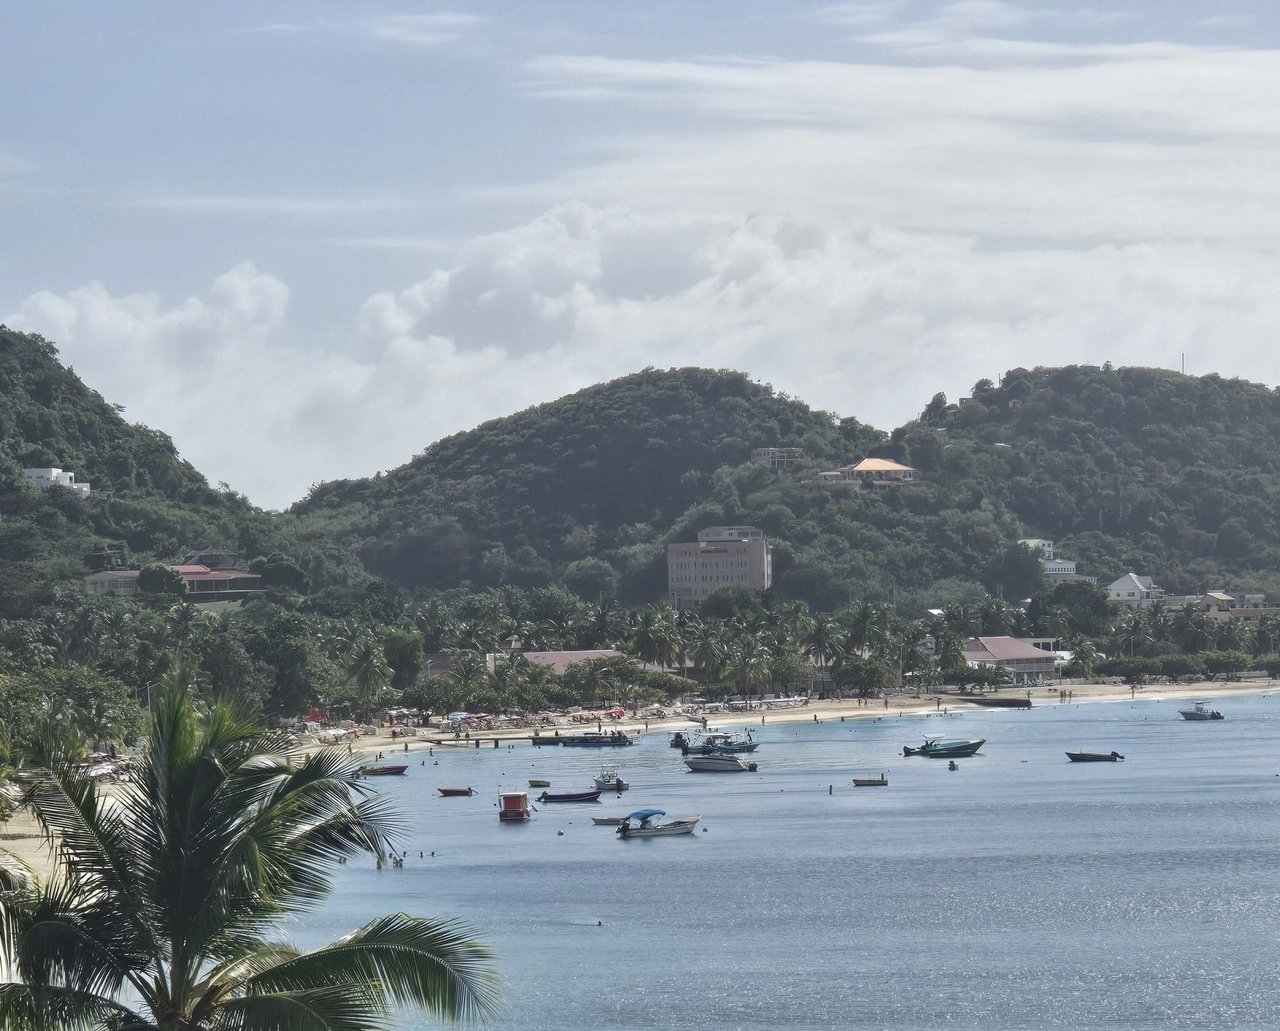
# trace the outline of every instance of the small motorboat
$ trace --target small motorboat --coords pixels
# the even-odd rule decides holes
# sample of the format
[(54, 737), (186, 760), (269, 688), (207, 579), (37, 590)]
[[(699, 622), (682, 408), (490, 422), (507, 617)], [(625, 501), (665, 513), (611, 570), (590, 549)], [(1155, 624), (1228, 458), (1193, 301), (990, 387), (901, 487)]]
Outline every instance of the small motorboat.
[(616, 832), (620, 838), (671, 836), (692, 833), (700, 819), (700, 815), (687, 816), (665, 823), (660, 822), (666, 814), (662, 809), (646, 808), (630, 813), (618, 826)]
[(690, 756), (683, 758), (684, 763), (692, 772), (756, 772), (757, 764), (753, 762), (748, 762), (734, 754), (711, 754)]
[(469, 787), (460, 788), (452, 787), (438, 787), (439, 794), (444, 797), (468, 797), (477, 793), (475, 790)]
[(1191, 710), (1178, 710), (1182, 718), (1189, 721), (1200, 721), (1223, 720), (1224, 716), (1220, 711), (1208, 709), (1204, 703), (1197, 701)]
[(628, 818), (624, 817), (605, 816), (599, 817), (591, 817), (593, 825), (602, 826), (619, 826)]
[(544, 791), (537, 798), (537, 802), (549, 803), (598, 802), (601, 794), (599, 788), (589, 791), (554, 794)]
[(408, 770), (408, 765), (379, 764), (381, 765), (367, 765), (362, 767), (357, 771), (356, 776), (361, 777), (402, 775)]
[(877, 778), (853, 778), (853, 786), (858, 787), (866, 787), (887, 786), (887, 774), (883, 774)]
[(498, 796), (499, 822), (523, 822), (532, 819), (527, 792), (501, 792)]
[(1109, 753), (1071, 752), (1065, 753), (1071, 762), (1115, 762), (1124, 760), (1125, 756), (1113, 750)]
[(556, 739), (561, 746), (593, 747), (627, 746), (635, 744), (635, 740), (624, 732), (615, 730), (608, 732), (598, 732), (590, 731), (580, 734), (563, 735)]
[(717, 731), (704, 734), (698, 742), (685, 744), (682, 748), (682, 754), (689, 755), (736, 754), (754, 752), (759, 746), (759, 742), (754, 741), (752, 732), (749, 728), (744, 735), (734, 735)]
[(544, 779), (530, 779), (527, 785), (531, 788), (545, 788), (550, 787), (552, 781)]
[(602, 767), (600, 775), (594, 778), (595, 786), (601, 790), (621, 793), (629, 788), (629, 784), (620, 777), (616, 767)]
[(967, 739), (944, 740), (936, 738), (926, 738), (924, 744), (917, 748), (904, 745), (903, 756), (921, 755), (935, 758), (965, 758), (973, 756), (986, 743), (985, 739)]

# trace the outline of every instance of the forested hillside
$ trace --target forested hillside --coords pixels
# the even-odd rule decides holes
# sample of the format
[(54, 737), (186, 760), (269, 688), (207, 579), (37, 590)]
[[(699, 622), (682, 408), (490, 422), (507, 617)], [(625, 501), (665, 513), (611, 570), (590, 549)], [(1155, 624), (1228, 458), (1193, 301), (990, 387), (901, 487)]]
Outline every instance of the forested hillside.
[[(1210, 376), (1197, 378), (1160, 370), (1071, 367), (1012, 371), (998, 385), (982, 380), (961, 406), (937, 394), (917, 420), (887, 436), (858, 422), (819, 412), (730, 371), (647, 370), (442, 440), (405, 467), (375, 479), (324, 484), (294, 510), (313, 529), (349, 542), (372, 572), (409, 589), (564, 583), (585, 598), (616, 595), (629, 604), (655, 600), (665, 591), (665, 545), (718, 522), (758, 524), (774, 539), (776, 592), (829, 611), (856, 597), (898, 601), (909, 609), (997, 593), (1013, 599), (1034, 593), (1038, 567), (1014, 542), (1025, 535), (1055, 538), (1062, 553), (1105, 582), (1130, 569), (1151, 574), (1170, 591), (1196, 591), (1213, 586), (1278, 591), (1276, 504), (1280, 491), (1280, 399), (1264, 386)], [(893, 457), (918, 469), (915, 485), (880, 498), (819, 480), (816, 472), (871, 455)], [(778, 472), (747, 462), (752, 447), (803, 446), (810, 460), (799, 469)]]
[[(234, 492), (212, 488), (200, 473), (177, 455), (172, 440), (161, 431), (129, 423), (122, 414), (60, 363), (55, 347), (41, 338), (0, 328), (0, 614), (23, 615), (51, 603), (58, 588), (80, 589), (79, 578), (100, 568), (134, 567), (152, 560), (174, 562), (191, 548), (209, 545), (230, 547), (280, 589), (293, 592), (310, 586), (308, 578), (316, 574), (328, 584), (356, 574), (351, 568), (342, 573), (342, 552), (332, 543), (301, 538), (290, 521), (271, 518)], [(50, 467), (72, 471), (79, 482), (92, 482), (92, 495), (84, 499), (61, 487), (38, 490), (19, 475), (23, 467)]]

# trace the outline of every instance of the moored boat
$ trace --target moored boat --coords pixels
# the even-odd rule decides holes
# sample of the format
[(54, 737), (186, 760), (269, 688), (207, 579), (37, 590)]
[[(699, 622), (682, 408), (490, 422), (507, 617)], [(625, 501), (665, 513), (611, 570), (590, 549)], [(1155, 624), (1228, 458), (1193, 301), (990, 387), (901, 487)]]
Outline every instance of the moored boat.
[(595, 816), (591, 817), (593, 825), (602, 826), (618, 826), (626, 820), (626, 817), (606, 816), (600, 817)]
[(877, 778), (853, 778), (853, 786), (858, 787), (864, 787), (887, 786), (887, 774), (883, 774)]
[(635, 744), (635, 740), (623, 731), (597, 732), (589, 731), (581, 734), (563, 735), (556, 739), (561, 746), (593, 747), (626, 746)]
[(531, 819), (529, 800), (526, 792), (500, 792), (498, 798), (499, 818), (500, 822), (523, 822)]
[(1071, 752), (1065, 753), (1071, 762), (1115, 762), (1125, 759), (1123, 755), (1113, 750), (1109, 753)]
[(1192, 709), (1178, 711), (1184, 720), (1194, 721), (1224, 720), (1224, 715), (1219, 711), (1210, 709), (1202, 702), (1196, 701)]
[(686, 755), (735, 754), (754, 752), (759, 746), (759, 742), (754, 741), (751, 729), (743, 735), (734, 735), (722, 732), (710, 732), (705, 734), (697, 741), (686, 744), (682, 749), (682, 753)]
[(403, 775), (407, 771), (408, 765), (383, 764), (378, 765), (367, 765), (362, 767), (358, 770), (356, 776), (361, 777)]
[(660, 822), (666, 814), (662, 809), (646, 808), (630, 813), (618, 826), (616, 832), (620, 838), (670, 836), (692, 833), (700, 819), (700, 815), (687, 816), (665, 823)]
[(550, 787), (551, 783), (550, 780), (542, 779), (530, 779), (527, 785), (531, 788), (545, 788)]
[(683, 759), (684, 764), (693, 772), (756, 772), (757, 764), (753, 762), (747, 762), (737, 755), (731, 754), (710, 754), (689, 756)]
[(601, 792), (598, 788), (590, 791), (554, 794), (544, 791), (538, 796), (536, 800), (543, 803), (592, 802), (598, 802)]
[(440, 795), (446, 797), (459, 797), (466, 796), (468, 797), (477, 793), (475, 790), (469, 787), (457, 788), (438, 787), (437, 789)]
[(629, 784), (618, 775), (617, 767), (601, 767), (600, 775), (594, 778), (594, 785), (602, 791), (610, 791), (620, 793), (628, 789)]
[(920, 755), (937, 758), (961, 758), (973, 756), (986, 743), (985, 739), (961, 739), (945, 740), (934, 738), (926, 738), (925, 743), (916, 749), (905, 745), (902, 752), (904, 756)]

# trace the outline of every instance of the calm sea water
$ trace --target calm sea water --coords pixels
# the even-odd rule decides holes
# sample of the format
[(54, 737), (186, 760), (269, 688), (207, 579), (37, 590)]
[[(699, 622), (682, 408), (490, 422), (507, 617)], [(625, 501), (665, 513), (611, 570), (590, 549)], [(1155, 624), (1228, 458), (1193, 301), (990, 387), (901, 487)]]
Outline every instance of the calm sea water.
[[(467, 918), (497, 952), (507, 1004), (498, 1028), (686, 1028), (1280, 1028), (1280, 695), (1220, 699), (1226, 721), (1194, 724), (1176, 718), (1178, 703), (1153, 700), (861, 722), (765, 726), (755, 774), (689, 774), (661, 732), (625, 750), (542, 749), (435, 751), (439, 761), (386, 785), (411, 821), (406, 866), (376, 872), (369, 863), (338, 868), (333, 898), (289, 927), (302, 945), (317, 946), (386, 911)], [(544, 776), (559, 790), (588, 789), (602, 761), (617, 761), (632, 790), (599, 805), (544, 805), (527, 826), (499, 825), (495, 792)], [(689, 837), (624, 841), (589, 819), (651, 804), (677, 816), (700, 812), (705, 830)], [(989, 739), (982, 753), (949, 772), (944, 761), (900, 756), (924, 734)], [(1122, 751), (1124, 764), (1069, 764), (1066, 750)], [(436, 786), (471, 785), (481, 793), (471, 798), (438, 798)], [(854, 789), (849, 780), (886, 771), (889, 788)], [(435, 1026), (419, 1015), (405, 1015), (405, 1029)]]

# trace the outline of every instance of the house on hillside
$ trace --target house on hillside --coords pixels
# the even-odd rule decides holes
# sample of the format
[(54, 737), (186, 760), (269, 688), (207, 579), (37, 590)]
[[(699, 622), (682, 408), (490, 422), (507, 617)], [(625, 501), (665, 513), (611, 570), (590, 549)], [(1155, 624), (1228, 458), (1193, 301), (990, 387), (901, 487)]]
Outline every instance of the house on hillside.
[(1052, 652), (1033, 645), (1030, 639), (1016, 638), (1007, 636), (974, 637), (965, 641), (962, 648), (966, 663), (971, 666), (987, 665), (1006, 669), (1013, 677), (1015, 683), (1033, 682), (1055, 675), (1058, 656)]
[(802, 448), (790, 447), (760, 447), (752, 450), (749, 457), (752, 463), (765, 465), (773, 469), (786, 469), (794, 467), (800, 464), (805, 460), (806, 454)]
[(77, 482), (74, 473), (55, 467), (41, 467), (37, 468), (22, 468), (21, 476), (41, 489), (46, 489), (56, 486), (60, 486), (70, 490), (81, 497), (88, 497), (91, 492), (91, 486), (89, 482)]
[[(212, 569), (204, 564), (183, 564), (169, 566), (182, 577), (186, 586), (185, 601), (194, 604), (218, 602), (244, 601), (264, 594), (260, 575), (233, 569)], [(135, 597), (138, 593), (138, 580), (141, 570), (114, 570), (95, 573), (84, 579), (87, 593), (115, 597)]]
[(837, 483), (842, 482), (855, 484), (861, 489), (871, 491), (884, 491), (896, 488), (913, 481), (915, 472), (913, 468), (886, 459), (874, 458), (866, 458), (855, 464), (819, 473), (819, 478), (827, 482)]
[(1203, 612), (1211, 618), (1217, 620), (1240, 619), (1258, 620), (1264, 617), (1280, 614), (1280, 608), (1267, 605), (1265, 594), (1232, 593), (1218, 590), (1195, 595), (1167, 595), (1162, 599), (1167, 609), (1174, 611), (1190, 608)]
[(1020, 539), (1017, 543), (1036, 552), (1040, 563), (1042, 576), (1047, 583), (1052, 586), (1062, 583), (1077, 581), (1096, 583), (1096, 577), (1085, 576), (1077, 572), (1077, 561), (1065, 559), (1055, 556), (1053, 540), (1033, 538), (1034, 539)]
[(1157, 586), (1149, 576), (1142, 576), (1129, 572), (1111, 584), (1108, 590), (1108, 596), (1110, 601), (1136, 609), (1147, 609), (1166, 598), (1166, 592)]

